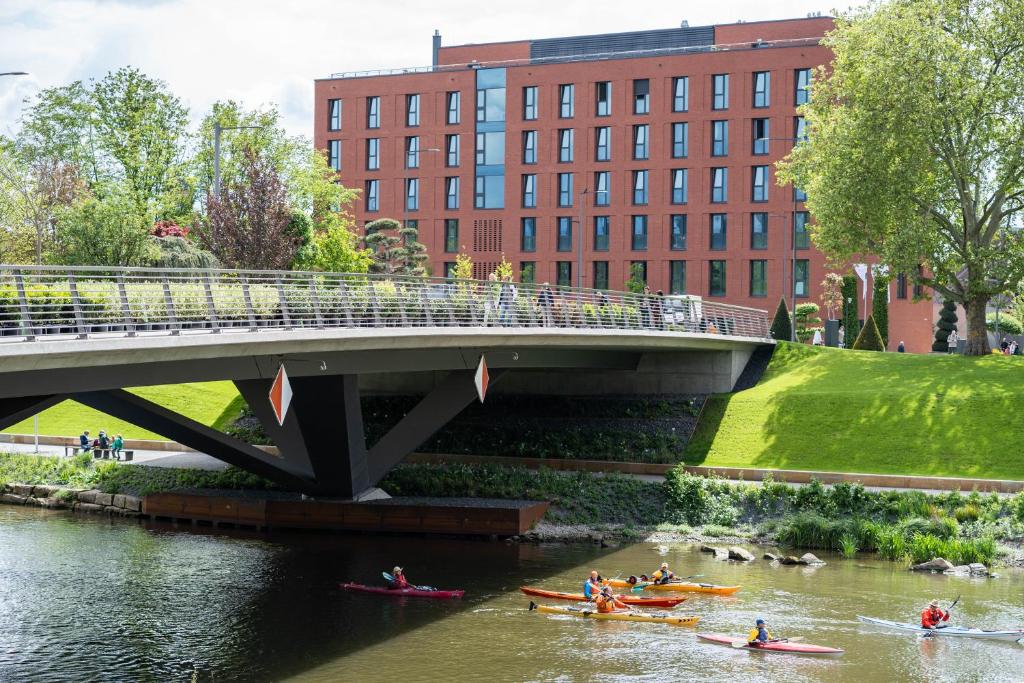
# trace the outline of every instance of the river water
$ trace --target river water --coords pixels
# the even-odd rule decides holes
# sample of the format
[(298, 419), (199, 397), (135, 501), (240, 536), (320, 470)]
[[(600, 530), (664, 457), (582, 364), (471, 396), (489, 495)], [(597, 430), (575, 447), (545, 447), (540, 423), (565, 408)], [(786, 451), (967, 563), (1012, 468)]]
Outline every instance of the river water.
[[(853, 682), (896, 681), (1024, 681), (1024, 646), (1012, 643), (919, 638), (860, 625), (856, 614), (911, 621), (929, 599), (963, 597), (954, 612), (958, 622), (993, 627), (1024, 626), (1024, 574), (1009, 571), (1000, 579), (974, 579), (914, 574), (875, 559), (822, 556), (830, 563), (823, 568), (773, 567), (762, 559), (748, 565), (716, 561), (687, 544), (665, 546), (643, 543), (606, 550), (584, 545), (515, 545), (479, 541), (298, 533), (265, 535), (108, 520), (39, 509), (0, 506), (0, 681), (399, 681), (718, 681), (753, 680)], [(652, 624), (587, 621), (528, 612), (520, 584), (574, 591), (592, 567), (606, 574), (650, 572), (664, 559), (678, 571), (704, 574), (703, 580), (744, 586), (736, 597), (693, 596), (676, 611), (702, 617), (697, 629)], [(848, 650), (843, 658), (825, 660), (753, 653), (697, 642), (695, 631), (744, 633), (757, 616), (765, 616), (778, 633)], [(337, 585), (348, 579), (370, 583), (396, 563), (404, 565), (413, 581), (468, 590), (463, 601), (435, 601), (345, 593)]]

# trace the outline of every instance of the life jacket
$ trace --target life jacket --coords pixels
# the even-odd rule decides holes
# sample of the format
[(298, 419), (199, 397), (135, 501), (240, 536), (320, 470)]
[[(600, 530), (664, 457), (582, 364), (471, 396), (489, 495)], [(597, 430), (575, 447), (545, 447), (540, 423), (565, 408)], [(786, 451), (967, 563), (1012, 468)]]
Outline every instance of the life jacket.
[(596, 605), (599, 613), (610, 613), (620, 611), (621, 608), (616, 604), (617, 602), (614, 596), (607, 596), (603, 594), (599, 594), (595, 600)]
[(657, 583), (667, 583), (671, 577), (673, 573), (669, 570), (664, 570), (658, 569), (651, 575), (651, 580)]
[(600, 585), (588, 577), (584, 585), (583, 591), (584, 597), (588, 600), (594, 600), (601, 589)]
[(755, 641), (764, 642), (772, 640), (772, 635), (766, 627), (759, 627), (751, 630), (748, 636), (748, 643), (754, 643)]

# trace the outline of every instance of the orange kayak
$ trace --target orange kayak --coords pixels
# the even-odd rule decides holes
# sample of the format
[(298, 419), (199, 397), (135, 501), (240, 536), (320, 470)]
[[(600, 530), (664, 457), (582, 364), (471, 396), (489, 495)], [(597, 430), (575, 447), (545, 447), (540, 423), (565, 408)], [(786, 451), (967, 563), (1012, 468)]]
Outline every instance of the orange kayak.
[[(665, 584), (654, 584), (641, 582), (635, 586), (642, 586), (645, 591), (668, 592), (687, 592), (720, 595), (732, 595), (740, 590), (742, 586), (721, 586), (705, 583), (683, 582), (672, 582)], [(634, 585), (625, 580), (617, 579), (605, 580), (605, 584), (618, 588), (633, 589)]]
[[(616, 595), (617, 599), (626, 604), (632, 606), (666, 608), (672, 608), (688, 599), (684, 596), (674, 597), (662, 597), (627, 595)], [(581, 593), (567, 593), (527, 587), (521, 587), (520, 590), (526, 595), (552, 599), (585, 602), (587, 598)]]

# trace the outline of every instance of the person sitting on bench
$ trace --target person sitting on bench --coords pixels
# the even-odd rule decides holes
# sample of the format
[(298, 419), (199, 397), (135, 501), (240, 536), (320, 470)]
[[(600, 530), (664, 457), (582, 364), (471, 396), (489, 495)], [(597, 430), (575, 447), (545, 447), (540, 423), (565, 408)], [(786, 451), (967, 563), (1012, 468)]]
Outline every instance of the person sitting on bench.
[(117, 434), (114, 438), (111, 445), (111, 452), (115, 459), (120, 459), (124, 444), (123, 438), (121, 434)]
[(89, 437), (89, 431), (85, 430), (80, 436), (80, 449), (82, 453), (88, 454), (91, 450), (91, 441)]

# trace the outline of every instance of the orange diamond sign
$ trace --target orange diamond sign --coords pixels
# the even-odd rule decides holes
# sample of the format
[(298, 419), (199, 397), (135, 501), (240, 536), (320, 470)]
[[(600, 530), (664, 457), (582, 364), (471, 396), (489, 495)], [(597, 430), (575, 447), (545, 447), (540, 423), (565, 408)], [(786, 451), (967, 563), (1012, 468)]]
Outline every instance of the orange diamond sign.
[(484, 355), (482, 354), (476, 371), (474, 380), (480, 402), (483, 404), (487, 389), (489, 380), (489, 375)]
[(276, 418), (278, 422), (282, 426), (292, 398), (292, 391), (283, 362), (280, 366), (269, 393), (269, 399)]

